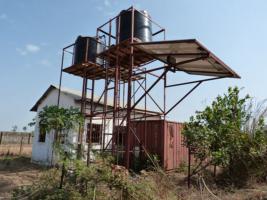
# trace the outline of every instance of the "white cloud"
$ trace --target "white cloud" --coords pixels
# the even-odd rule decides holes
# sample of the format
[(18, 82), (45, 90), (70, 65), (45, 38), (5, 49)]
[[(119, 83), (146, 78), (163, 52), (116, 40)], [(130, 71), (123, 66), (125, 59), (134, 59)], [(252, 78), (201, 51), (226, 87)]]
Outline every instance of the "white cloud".
[(16, 48), (16, 50), (20, 55), (24, 56), (30, 53), (35, 53), (39, 51), (40, 51), (40, 47), (36, 45), (32, 44), (28, 44), (23, 48)]
[(104, 5), (106, 6), (110, 6), (110, 1), (108, 0), (104, 0)]
[(36, 45), (32, 44), (28, 44), (26, 45), (26, 49), (29, 53), (30, 52), (34, 53), (39, 51), (40, 49), (40, 47)]
[(0, 14), (0, 20), (6, 20), (8, 18), (6, 14), (5, 13), (1, 13), (3, 14)]

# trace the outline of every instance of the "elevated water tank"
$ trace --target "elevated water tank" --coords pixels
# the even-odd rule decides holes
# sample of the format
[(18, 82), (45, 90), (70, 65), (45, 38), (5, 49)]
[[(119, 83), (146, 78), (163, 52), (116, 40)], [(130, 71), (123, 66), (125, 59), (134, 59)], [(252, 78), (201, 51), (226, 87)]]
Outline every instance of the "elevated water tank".
[(96, 58), (96, 55), (104, 50), (104, 45), (98, 40), (94, 37), (88, 37), (78, 36), (75, 42), (74, 51), (74, 55), (73, 64), (79, 64), (84, 63), (89, 61), (94, 63), (103, 64), (103, 60), (99, 58)]
[[(147, 11), (140, 11), (140, 12), (135, 10), (134, 13), (134, 37), (139, 39), (144, 42), (148, 42), (152, 41), (152, 23), (149, 19), (150, 17)], [(120, 14), (120, 35), (119, 33), (120, 38), (120, 42), (125, 40), (131, 38), (131, 29), (132, 11), (130, 10), (122, 10)]]

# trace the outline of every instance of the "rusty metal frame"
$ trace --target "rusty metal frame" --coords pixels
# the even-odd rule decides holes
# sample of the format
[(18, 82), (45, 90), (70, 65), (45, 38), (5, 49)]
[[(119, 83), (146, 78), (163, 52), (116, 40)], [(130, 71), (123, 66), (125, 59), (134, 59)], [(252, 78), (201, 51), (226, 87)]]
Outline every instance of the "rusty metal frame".
[[(90, 79), (92, 83), (92, 89), (87, 87), (87, 81), (89, 80), (86, 75), (88, 69), (84, 69), (81, 104), (81, 111), (87, 120), (89, 118), (90, 124), (88, 132), (90, 133), (87, 154), (87, 163), (89, 166), (90, 160), (91, 139), (92, 127), (92, 123), (94, 119), (100, 119), (102, 125), (101, 146), (100, 151), (110, 151), (109, 147), (111, 143), (111, 152), (118, 159), (119, 152), (124, 154), (124, 166), (130, 169), (130, 154), (133, 152), (130, 148), (130, 143), (131, 133), (140, 142), (141, 152), (149, 153), (146, 149), (146, 141), (141, 142), (137, 135), (134, 132), (131, 126), (132, 120), (143, 120), (146, 122), (151, 117), (157, 117), (165, 119), (167, 115), (194, 91), (198, 87), (204, 82), (224, 78), (226, 77), (217, 77), (174, 84), (168, 84), (168, 74), (180, 71), (184, 71), (179, 69), (179, 65), (196, 61), (207, 57), (207, 54), (196, 54), (200, 56), (194, 59), (190, 59), (174, 64), (162, 61), (163, 66), (157, 67), (148, 66), (156, 60), (155, 55), (146, 53), (152, 60), (134, 67), (135, 53), (136, 44), (141, 44), (134, 41), (134, 15), (135, 11), (142, 13), (133, 7), (126, 9), (132, 12), (130, 43), (128, 45), (129, 50), (128, 59), (128, 75), (126, 80), (121, 79), (120, 73), (123, 68), (120, 63), (120, 56), (118, 53), (120, 49), (120, 40), (119, 36), (120, 26), (120, 14), (109, 20), (97, 28), (96, 33), (96, 38), (105, 37), (105, 46), (108, 50), (111, 46), (115, 45), (116, 61), (114, 68), (114, 74), (108, 76), (108, 71), (111, 67), (109, 65), (111, 58), (110, 51), (104, 59), (105, 76), (101, 79), (104, 81), (104, 88), (101, 95), (95, 103), (94, 100), (94, 95), (97, 84), (96, 78)], [(167, 108), (167, 94), (166, 92), (168, 88), (190, 84), (196, 84), (185, 95), (169, 108)], [(163, 101), (161, 106), (149, 92), (159, 84), (163, 84)], [(62, 73), (64, 69), (64, 53), (71, 53), (67, 49), (72, 47), (76, 44), (71, 44), (63, 49), (60, 75), (58, 101), (58, 106), (60, 103), (60, 94), (62, 82)], [(123, 151), (116, 146), (116, 135), (118, 138), (120, 131), (122, 134), (122, 129), (126, 129), (126, 141), (123, 141), (124, 147)], [(148, 17), (148, 19), (159, 29), (152, 34), (153, 37), (163, 33), (163, 43), (166, 36), (166, 30)], [(147, 102), (148, 98), (152, 100), (161, 112), (152, 112), (147, 109)], [(92, 90), (91, 91), (90, 108), (89, 112), (85, 109), (88, 102), (87, 95), (88, 89)], [(135, 113), (141, 112), (137, 107), (144, 99), (144, 109), (142, 115), (136, 116)], [(112, 133), (106, 133), (106, 125), (108, 120), (112, 120)], [(80, 127), (78, 143), (82, 145), (83, 141), (82, 135), (84, 131), (84, 127)], [(113, 107), (108, 102), (108, 92), (113, 90)], [(102, 112), (96, 109), (102, 98), (104, 99)], [(148, 86), (147, 80), (153, 77), (157, 79)], [(142, 82), (138, 80), (133, 79), (138, 76), (143, 76)], [(106, 141), (107, 134), (111, 136), (110, 141)], [(114, 22), (116, 27), (114, 36), (113, 32), (113, 26)], [(137, 99), (137, 92), (142, 93)], [(135, 81), (139, 86), (135, 88)], [(144, 134), (146, 134), (146, 124)], [(106, 27), (108, 31), (104, 30)], [(191, 56), (191, 54), (185, 54)]]

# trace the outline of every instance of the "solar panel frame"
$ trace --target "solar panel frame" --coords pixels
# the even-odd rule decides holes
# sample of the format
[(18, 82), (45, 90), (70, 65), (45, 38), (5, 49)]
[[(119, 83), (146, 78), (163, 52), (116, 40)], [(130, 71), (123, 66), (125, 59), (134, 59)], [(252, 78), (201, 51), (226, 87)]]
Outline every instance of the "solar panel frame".
[(161, 41), (151, 42), (135, 43), (131, 44), (136, 48), (141, 50), (166, 64), (174, 66), (175, 70), (185, 72), (193, 75), (216, 76), (221, 77), (240, 78), (240, 76), (233, 70), (203, 45), (195, 39), (190, 39), (186, 40), (181, 40)]

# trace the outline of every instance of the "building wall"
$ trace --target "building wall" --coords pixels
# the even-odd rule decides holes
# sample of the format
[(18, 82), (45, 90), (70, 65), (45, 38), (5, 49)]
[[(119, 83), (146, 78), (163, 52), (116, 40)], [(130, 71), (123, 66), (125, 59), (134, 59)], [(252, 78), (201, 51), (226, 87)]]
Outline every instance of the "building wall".
[[(39, 133), (40, 135), (39, 122), (38, 113), (46, 106), (56, 105), (57, 103), (57, 92), (56, 90), (52, 90), (49, 94), (40, 104), (37, 110), (36, 117), (36, 123), (34, 132), (34, 136), (32, 150), (32, 161), (35, 162), (43, 164), (48, 164), (51, 162), (52, 150), (52, 145), (54, 136), (53, 132), (46, 134), (45, 142), (39, 142)], [(70, 104), (70, 100), (62, 95), (61, 106), (65, 104), (65, 102)], [(72, 104), (70, 105), (73, 105), (73, 101)]]
[[(51, 165), (53, 146), (54, 134), (53, 132), (49, 133), (46, 134), (46, 137), (45, 142), (39, 142), (39, 134), (40, 134), (38, 114), (45, 106), (57, 105), (58, 91), (56, 90), (52, 90), (48, 95), (40, 104), (37, 110), (36, 120), (36, 124), (34, 132), (33, 144), (32, 147), (32, 162), (38, 163), (46, 165)], [(66, 108), (73, 107), (80, 108), (80, 104), (76, 102), (74, 96), (66, 93), (64, 93), (62, 91), (60, 101), (60, 106)], [(77, 143), (77, 137), (78, 135), (77, 131), (69, 135), (68, 140), (70, 142), (74, 144)], [(111, 133), (112, 129), (112, 121), (110, 120), (108, 121), (107, 122), (106, 133)], [(105, 146), (112, 136), (108, 135), (107, 135), (105, 139)], [(96, 144), (93, 144), (92, 149), (99, 149), (100, 145)], [(101, 120), (93, 120), (93, 123), (97, 124), (101, 124)], [(84, 144), (85, 144), (86, 138), (86, 130), (83, 137)], [(85, 131), (86, 129), (88, 121), (88, 120), (85, 121)], [(87, 146), (85, 145), (85, 151), (87, 151)], [(54, 157), (54, 163), (55, 161), (56, 157), (55, 159)]]
[[(36, 124), (34, 132), (34, 137), (32, 143), (32, 162), (38, 163), (46, 165), (49, 165), (56, 162), (56, 159), (52, 152), (53, 152), (53, 148), (54, 134), (53, 132), (46, 134), (45, 142), (39, 142), (39, 136), (40, 132), (38, 114), (46, 106), (57, 105), (58, 93), (58, 89), (52, 89), (39, 105), (37, 109), (36, 118)], [(80, 103), (76, 102), (77, 96), (63, 92), (61, 92), (60, 102), (60, 106), (66, 108), (73, 107), (80, 108)], [(107, 134), (104, 139), (104, 144), (111, 150), (112, 144), (108, 142), (110, 141), (112, 137), (111, 135), (113, 126), (113, 122), (111, 119), (107, 119), (106, 123), (105, 132)], [(77, 144), (78, 135), (77, 131), (73, 131), (71, 135), (70, 133), (67, 138), (70, 143)], [(87, 153), (86, 137), (87, 139), (87, 125), (90, 121), (86, 119), (85, 124), (83, 138), (84, 149)], [(101, 149), (101, 145), (93, 142), (92, 147), (93, 150), (97, 149)], [(91, 122), (94, 124), (101, 124), (103, 120), (99, 119), (95, 119)], [(146, 119), (153, 120), (159, 120), (161, 117), (149, 117)], [(98, 106), (95, 110), (102, 110), (103, 108), (102, 106)], [(143, 116), (137, 113), (134, 115), (136, 118)], [(95, 158), (91, 152), (92, 158)], [(122, 113), (123, 116), (127, 113)], [(52, 163), (52, 156), (54, 160)], [(126, 121), (122, 124), (125, 125)], [(122, 122), (119, 120), (119, 124)]]

